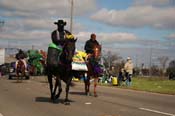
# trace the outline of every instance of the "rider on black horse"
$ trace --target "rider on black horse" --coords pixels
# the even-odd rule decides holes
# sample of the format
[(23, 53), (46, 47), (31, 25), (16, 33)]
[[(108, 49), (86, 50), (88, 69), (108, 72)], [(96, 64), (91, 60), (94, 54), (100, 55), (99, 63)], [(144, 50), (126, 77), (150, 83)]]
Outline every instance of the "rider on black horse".
[(52, 43), (49, 44), (48, 55), (49, 56), (54, 56), (52, 57), (48, 57), (47, 61), (47, 65), (48, 64), (52, 65), (56, 67), (58, 66), (59, 59), (56, 57), (59, 57), (61, 55), (62, 51), (62, 49), (66, 40), (66, 39), (70, 39), (74, 38), (72, 34), (68, 31), (63, 28), (66, 26), (66, 22), (62, 20), (59, 20), (56, 22), (53, 23), (57, 25), (57, 29), (52, 32), (51, 35)]
[(72, 34), (68, 31), (64, 29), (64, 26), (66, 26), (66, 22), (62, 20), (58, 20), (58, 22), (55, 22), (53, 23), (57, 25), (57, 30), (54, 30), (51, 35), (52, 41), (53, 43), (57, 45), (61, 45), (62, 46), (63, 45), (67, 34), (69, 35)]
[[(71, 81), (73, 76), (72, 75), (72, 71), (71, 66), (72, 58), (74, 54), (75, 50), (75, 44), (77, 39), (74, 39), (74, 36), (68, 31), (64, 29), (64, 27), (66, 24), (66, 22), (62, 20), (59, 20), (53, 24), (56, 24), (58, 28), (51, 33), (51, 35), (52, 43), (49, 44), (47, 58), (47, 72), (48, 80), (50, 88), (51, 99), (53, 102), (57, 99), (58, 99), (62, 91), (61, 82), (62, 79), (66, 84), (66, 93), (65, 104), (69, 104), (68, 96), (69, 90), (69, 86), (72, 85)], [(55, 77), (55, 87), (53, 84), (52, 78)], [(56, 92), (56, 91), (58, 87), (58, 92)]]

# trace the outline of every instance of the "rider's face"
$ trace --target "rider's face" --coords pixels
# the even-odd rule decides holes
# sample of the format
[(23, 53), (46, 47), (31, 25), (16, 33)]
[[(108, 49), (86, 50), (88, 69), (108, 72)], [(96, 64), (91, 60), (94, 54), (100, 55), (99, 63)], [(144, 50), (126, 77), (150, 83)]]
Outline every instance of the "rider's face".
[(59, 24), (57, 25), (58, 27), (58, 31), (63, 31), (64, 29), (64, 25)]
[(93, 35), (92, 38), (93, 41), (96, 40), (96, 35)]

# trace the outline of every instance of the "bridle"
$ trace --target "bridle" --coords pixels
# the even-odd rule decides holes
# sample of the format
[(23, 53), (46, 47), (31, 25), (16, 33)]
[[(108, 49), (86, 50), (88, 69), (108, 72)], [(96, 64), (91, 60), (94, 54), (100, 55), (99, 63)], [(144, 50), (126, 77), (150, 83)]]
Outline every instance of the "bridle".
[(69, 45), (72, 44), (70, 43), (75, 44), (75, 40), (67, 40), (63, 46), (63, 51), (60, 57), (60, 62), (59, 63), (60, 65), (65, 67), (69, 69), (70, 68), (71, 68), (72, 57), (73, 57), (75, 50), (75, 45)]

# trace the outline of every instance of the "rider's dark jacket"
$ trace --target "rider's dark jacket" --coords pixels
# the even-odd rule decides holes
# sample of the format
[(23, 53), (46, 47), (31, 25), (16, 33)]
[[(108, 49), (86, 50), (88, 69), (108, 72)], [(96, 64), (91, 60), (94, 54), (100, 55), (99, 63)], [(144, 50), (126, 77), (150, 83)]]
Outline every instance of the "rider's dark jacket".
[(90, 39), (86, 41), (84, 49), (87, 54), (91, 53), (91, 55), (94, 51), (93, 50), (96, 45), (100, 45), (99, 44), (97, 40), (94, 40)]
[(16, 59), (18, 60), (26, 58), (26, 54), (21, 50), (16, 54)]
[(65, 41), (65, 34), (71, 34), (69, 31), (65, 30), (61, 32), (57, 31), (59, 30), (54, 30), (51, 34), (51, 38), (53, 43), (57, 45), (63, 45)]

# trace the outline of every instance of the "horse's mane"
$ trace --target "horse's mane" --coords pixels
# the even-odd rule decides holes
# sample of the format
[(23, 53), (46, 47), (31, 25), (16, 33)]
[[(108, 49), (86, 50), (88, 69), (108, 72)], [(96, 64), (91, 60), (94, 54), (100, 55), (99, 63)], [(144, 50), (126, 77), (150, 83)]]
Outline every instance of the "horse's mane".
[(22, 60), (19, 60), (17, 66), (17, 67), (21, 67), (25, 65), (24, 64)]
[(93, 49), (94, 51), (94, 55), (93, 53), (94, 57), (97, 57), (95, 58), (99, 57), (101, 54), (101, 45), (96, 45), (96, 47), (95, 45)]
[[(67, 59), (66, 56), (67, 54), (68, 56), (68, 52), (71, 53), (72, 51), (72, 58), (75, 50), (75, 44), (76, 40), (74, 39), (67, 39), (66, 38), (65, 43), (63, 47), (63, 51), (60, 57), (60, 61), (61, 61), (66, 64), (68, 63), (71, 64), (70, 62), (67, 62), (71, 59)], [(71, 50), (71, 51), (70, 52), (70, 50)]]
[(23, 61), (21, 60), (19, 60), (17, 66), (17, 70), (16, 68), (17, 72), (19, 72), (25, 71), (25, 66)]

